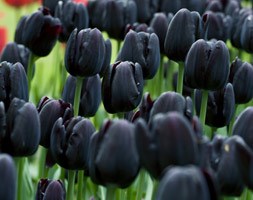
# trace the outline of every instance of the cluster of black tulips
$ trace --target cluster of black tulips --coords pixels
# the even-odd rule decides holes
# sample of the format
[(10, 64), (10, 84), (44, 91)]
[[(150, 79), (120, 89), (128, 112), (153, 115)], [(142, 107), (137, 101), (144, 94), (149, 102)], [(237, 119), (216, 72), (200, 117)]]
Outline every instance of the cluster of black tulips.
[[(253, 53), (252, 37), (253, 13), (249, 2), (237, 0), (182, 0), (178, 1), (162, 0), (98, 0), (88, 1), (88, 6), (69, 0), (44, 0), (37, 11), (21, 17), (17, 25), (13, 42), (9, 42), (1, 52), (0, 62), (0, 199), (11, 200), (17, 199), (58, 200), (64, 199), (115, 200), (154, 200), (211, 200), (233, 198), (248, 200), (253, 198), (250, 190), (253, 190), (253, 130), (252, 126), (253, 114), (253, 70), (251, 53)], [(52, 88), (60, 80), (60, 89), (55, 89), (53, 95), (35, 96), (40, 93), (33, 88), (34, 77), (41, 75), (37, 73), (38, 59), (42, 60), (52, 52), (55, 62), (54, 78), (49, 84)], [(64, 51), (64, 56), (56, 56)]]

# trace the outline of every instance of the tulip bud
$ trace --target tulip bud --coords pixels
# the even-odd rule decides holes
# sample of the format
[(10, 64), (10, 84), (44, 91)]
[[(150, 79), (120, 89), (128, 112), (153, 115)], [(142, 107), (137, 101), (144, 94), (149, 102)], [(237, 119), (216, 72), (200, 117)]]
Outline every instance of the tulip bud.
[(10, 103), (13, 98), (15, 97), (25, 100), (23, 101), (28, 101), (28, 84), (26, 74), (23, 66), (19, 63), (12, 64), (7, 62), (1, 62), (0, 65), (0, 85), (2, 89), (1, 88), (0, 95), (0, 101), (3, 101), (5, 105), (5, 108), (8, 109)]
[(152, 79), (155, 75), (158, 69), (160, 62), (160, 53), (159, 40), (156, 34), (154, 33), (151, 34), (142, 32), (137, 33), (133, 31), (129, 31), (125, 37), (123, 46), (122, 47), (117, 58), (118, 61), (130, 61), (134, 63), (138, 63), (141, 65), (144, 79)]
[(14, 63), (13, 64), (18, 62), (22, 64), (25, 70), (26, 71), (27, 71), (28, 63), (28, 61), (30, 53), (29, 49), (24, 46), (25, 45), (18, 44), (14, 42), (9, 42), (11, 43), (6, 44), (2, 52), (0, 61), (2, 62), (5, 61), (12, 63)]
[(55, 9), (55, 17), (59, 18), (61, 20), (62, 24), (62, 30), (59, 36), (59, 41), (63, 42), (67, 41), (72, 31), (76, 28), (79, 30), (83, 29), (88, 28), (89, 17), (87, 8), (83, 4), (79, 4), (71, 1), (67, 1), (67, 2), (63, 4), (62, 2), (57, 5)]
[[(208, 101), (207, 106), (206, 119), (205, 123), (210, 126), (217, 127), (222, 127), (228, 125), (234, 114), (235, 110), (235, 97), (233, 88), (232, 84), (228, 83), (225, 88), (217, 91), (210, 91), (208, 94)], [(202, 93), (200, 90), (196, 90), (195, 95), (195, 104), (197, 115), (201, 114), (200, 113), (201, 101), (202, 97)]]
[(208, 42), (202, 39), (200, 39), (194, 42), (189, 51), (186, 58), (185, 65), (185, 79), (186, 83), (189, 87), (194, 88), (208, 90), (217, 90), (222, 89), (225, 85), (228, 79), (229, 71), (229, 62), (230, 58), (229, 51), (226, 45), (223, 41), (217, 41), (213, 40)]
[(164, 0), (160, 0), (159, 9), (157, 9), (164, 13), (172, 13), (174, 14), (179, 11), (181, 7), (182, 9), (181, 2), (182, 1), (178, 1)]
[(196, 12), (190, 12), (189, 10), (185, 9), (180, 9), (174, 16), (171, 21), (168, 27), (164, 44), (165, 53), (169, 59), (176, 61), (176, 62), (181, 61), (185, 61), (186, 56), (188, 51), (193, 43), (199, 38), (200, 38), (201, 29), (201, 25), (200, 24), (201, 20), (200, 15)]
[(253, 37), (253, 32), (252, 34), (251, 30), (253, 26), (253, 14), (251, 14), (245, 18), (242, 26), (240, 41), (241, 44), (243, 49), (249, 53), (253, 53), (252, 40), (251, 38)]
[(94, 29), (86, 28), (88, 29), (83, 29), (79, 31), (76, 29), (72, 32), (67, 43), (65, 57), (65, 66), (67, 71), (73, 76), (77, 76), (84, 77), (93, 76), (100, 72), (106, 55), (105, 50), (106, 50), (105, 46), (105, 42), (103, 38), (102, 33), (98, 29)]
[[(79, 115), (86, 117), (91, 117), (95, 115), (98, 109), (101, 102), (101, 81), (99, 75), (94, 75), (96, 76), (88, 77), (83, 79), (82, 89), (81, 93), (79, 111)], [(76, 85), (76, 77), (74, 77), (70, 75), (67, 79), (64, 87), (62, 95), (62, 99), (66, 102), (68, 102), (73, 105)]]
[(214, 185), (215, 183), (215, 177), (209, 173), (202, 172), (198, 167), (191, 165), (183, 167), (177, 166), (169, 168), (166, 170), (159, 184), (156, 199), (159, 200), (175, 199), (186, 200), (192, 199), (199, 200), (218, 200), (218, 194), (217, 190)]
[(50, 14), (48, 9), (42, 7), (37, 11), (31, 14), (32, 15), (23, 16), (20, 20), (17, 26), (15, 33), (15, 42), (19, 44), (22, 44), (29, 48), (31, 52), (35, 55), (39, 57), (47, 56), (50, 53), (54, 46), (58, 38), (59, 34), (61, 30), (61, 23), (59, 19), (57, 18), (53, 18)]
[(155, 178), (160, 178), (162, 173), (165, 168), (171, 165), (178, 165), (197, 164), (198, 158), (198, 149), (194, 133), (189, 121), (182, 115), (177, 112), (171, 112), (164, 114), (158, 114), (153, 117), (147, 126), (144, 120), (140, 119), (136, 122), (135, 132), (137, 148), (140, 158), (141, 165)]
[(2, 147), (2, 151), (10, 154), (13, 156), (29, 156), (33, 154), (37, 151), (40, 139), (40, 123), (38, 113), (35, 106), (32, 103), (26, 102), (18, 98), (14, 98), (11, 102), (8, 110), (6, 116), (6, 131), (5, 136), (0, 145)]
[(0, 186), (0, 199), (9, 200), (15, 200), (16, 198), (16, 181), (17, 177), (16, 172), (16, 168), (13, 160), (12, 157), (7, 154), (0, 154), (0, 175), (1, 179)]
[(39, 200), (65, 200), (66, 196), (66, 192), (65, 187), (61, 180), (54, 180), (44, 179), (40, 179), (40, 180), (37, 187), (36, 198), (34, 199)]
[(65, 121), (73, 117), (73, 110), (72, 105), (60, 99), (61, 100), (57, 100), (46, 98), (48, 97), (43, 97), (39, 103), (38, 108), (39, 115), (41, 126), (41, 133), (40, 144), (48, 149), (50, 145), (50, 138), (52, 130), (54, 124), (58, 118), (62, 117)]
[[(236, 58), (232, 63), (230, 68), (229, 81), (230, 82), (232, 83), (234, 89), (235, 97), (235, 103), (238, 104), (248, 103), (253, 97), (253, 84), (252, 80), (253, 76), (253, 67), (250, 63), (246, 62), (242, 62), (239, 58)], [(240, 81), (243, 80), (245, 81)]]
[(105, 75), (102, 82), (102, 98), (104, 106), (107, 112), (111, 113), (122, 112), (127, 112), (132, 110), (137, 107), (141, 100), (142, 95), (143, 91), (143, 76), (141, 67), (138, 63), (134, 63), (126, 61), (122, 62), (118, 61), (110, 66)]
[(57, 6), (60, 1), (62, 1), (63, 5), (64, 4), (69, 1), (67, 0), (42, 0), (42, 4), (43, 6), (48, 8), (50, 12), (50, 13), (53, 17), (55, 15), (55, 11)]
[(116, 120), (114, 121), (107, 121), (103, 124), (98, 133), (94, 134), (91, 139), (90, 150), (90, 154), (89, 167), (91, 180), (97, 184), (100, 184), (106, 186), (111, 185), (115, 185), (121, 188), (126, 188), (133, 182), (137, 175), (139, 171), (139, 157), (136, 148), (134, 137), (134, 125), (126, 120)]
[(69, 120), (65, 122), (63, 118), (59, 118), (55, 123), (53, 127), (50, 139), (50, 149), (53, 159), (62, 167), (67, 169), (76, 170), (84, 170), (88, 175), (88, 158), (90, 139), (91, 135), (95, 132), (95, 128), (89, 120), (79, 116), (78, 117), (74, 117)]

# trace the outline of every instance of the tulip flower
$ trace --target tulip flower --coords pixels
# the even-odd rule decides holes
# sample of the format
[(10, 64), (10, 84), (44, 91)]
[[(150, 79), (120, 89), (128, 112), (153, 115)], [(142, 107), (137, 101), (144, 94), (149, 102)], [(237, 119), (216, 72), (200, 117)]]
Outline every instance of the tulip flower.
[(240, 41), (243, 49), (249, 53), (253, 53), (252, 43), (251, 39), (253, 35), (253, 32), (252, 34), (251, 30), (253, 26), (253, 14), (250, 15), (246, 17), (244, 21), (242, 27)]
[(161, 178), (162, 173), (165, 168), (172, 165), (180, 165), (182, 166), (190, 164), (197, 164), (198, 160), (198, 149), (193, 129), (191, 126), (189, 121), (181, 114), (177, 112), (169, 112), (165, 114), (158, 114), (153, 117), (147, 126), (145, 121), (141, 119), (137, 120), (135, 129), (135, 133), (137, 148), (140, 158), (141, 166), (145, 168), (151, 175), (153, 177), (157, 179)]
[(253, 67), (250, 63), (241, 61), (239, 58), (236, 58), (231, 64), (229, 78), (229, 82), (232, 83), (234, 89), (235, 97), (235, 103), (238, 104), (248, 103), (253, 97), (253, 84), (251, 80), (252, 80), (253, 74)]
[(103, 78), (102, 83), (102, 100), (105, 108), (107, 112), (112, 113), (123, 112), (127, 112), (132, 110), (137, 107), (141, 100), (143, 91), (143, 76), (141, 66), (137, 63), (135, 64), (131, 62), (126, 61), (122, 62), (118, 61), (110, 66)]
[(4, 0), (5, 2), (11, 6), (18, 8), (23, 6), (28, 5), (32, 3), (39, 1), (37, 0)]
[(79, 30), (83, 29), (88, 28), (89, 17), (87, 8), (82, 4), (79, 4), (71, 1), (67, 1), (67, 2), (63, 4), (62, 2), (57, 5), (55, 9), (55, 17), (59, 18), (62, 24), (62, 30), (60, 33), (59, 37), (59, 41), (63, 42), (67, 41), (72, 31), (76, 28)]
[(0, 199), (11, 200), (15, 200), (16, 198), (16, 179), (17, 179), (15, 163), (10, 155), (1, 153), (0, 156), (0, 175), (1, 179), (0, 186)]
[(159, 184), (156, 199), (159, 200), (175, 199), (186, 200), (194, 199), (197, 200), (218, 200), (218, 192), (216, 187), (214, 186), (216, 183), (215, 177), (210, 173), (205, 173), (199, 168), (193, 165), (183, 166), (185, 167), (179, 166), (171, 167), (166, 170)]
[(90, 145), (89, 168), (91, 180), (95, 183), (100, 185), (109, 186), (113, 185), (122, 188), (126, 188), (133, 182), (137, 175), (139, 171), (139, 158), (136, 147), (135, 143), (135, 139), (134, 125), (126, 120), (116, 120), (110, 121), (110, 120), (104, 122), (100, 129), (98, 133), (93, 134)]
[(0, 59), (1, 62), (6, 61), (14, 64), (14, 63), (18, 62), (21, 63), (25, 70), (27, 72), (29, 57), (30, 53), (29, 49), (24, 46), (25, 45), (18, 44), (14, 42), (10, 42), (6, 44), (3, 49), (2, 52)]
[(62, 1), (63, 5), (64, 4), (69, 0), (42, 0), (42, 4), (43, 6), (48, 8), (50, 12), (50, 13), (53, 17), (55, 14), (55, 10), (59, 2)]
[(125, 37), (123, 46), (122, 47), (117, 58), (118, 61), (130, 61), (134, 63), (138, 63), (141, 65), (143, 73), (143, 78), (146, 79), (152, 79), (155, 75), (158, 69), (160, 62), (160, 55), (159, 40), (156, 34), (152, 33), (152, 34), (141, 32), (137, 33), (134, 31), (129, 31)]
[[(91, 117), (95, 115), (98, 109), (101, 102), (101, 81), (99, 75), (94, 75), (96, 76), (88, 77), (83, 79), (81, 95), (80, 99), (79, 114), (80, 115), (86, 117)], [(73, 105), (74, 101), (74, 97), (76, 85), (76, 78), (70, 75), (67, 79), (62, 93), (62, 98), (65, 102), (69, 102)]]
[(36, 196), (35, 200), (65, 200), (66, 193), (64, 184), (63, 183), (61, 180), (54, 180), (44, 179), (40, 179), (39, 184), (38, 182)]
[(0, 55), (1, 53), (3, 50), (3, 49), (7, 42), (7, 29), (4, 27), (0, 27), (0, 36), (1, 34), (0, 41)]

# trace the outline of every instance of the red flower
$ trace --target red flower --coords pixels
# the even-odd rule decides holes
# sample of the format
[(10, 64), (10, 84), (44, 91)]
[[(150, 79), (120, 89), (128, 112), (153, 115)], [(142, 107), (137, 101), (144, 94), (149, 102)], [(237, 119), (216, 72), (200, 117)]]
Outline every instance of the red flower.
[(33, 3), (39, 1), (37, 0), (4, 0), (5, 2), (11, 6), (15, 7), (19, 7)]
[(88, 4), (88, 0), (72, 0), (77, 3), (81, 3), (87, 6)]
[(4, 27), (0, 27), (0, 56), (2, 51), (2, 50), (6, 44), (7, 42), (7, 29)]

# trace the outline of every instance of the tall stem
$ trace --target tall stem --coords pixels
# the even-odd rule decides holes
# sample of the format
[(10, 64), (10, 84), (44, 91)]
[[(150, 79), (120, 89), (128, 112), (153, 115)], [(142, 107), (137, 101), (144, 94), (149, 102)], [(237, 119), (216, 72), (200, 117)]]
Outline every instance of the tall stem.
[(84, 177), (84, 171), (83, 170), (79, 170), (78, 173), (78, 189), (77, 200), (82, 200), (83, 198), (83, 191), (82, 193), (83, 189)]
[(28, 86), (29, 95), (31, 91), (31, 82), (33, 78), (33, 73), (35, 72), (34, 65), (37, 58), (36, 57), (31, 51), (29, 57), (27, 72)]
[(179, 64), (178, 74), (177, 81), (177, 92), (180, 94), (182, 94), (183, 90), (183, 84), (184, 70), (184, 63), (182, 62), (177, 63)]
[(41, 146), (40, 156), (39, 159), (40, 157), (39, 162), (39, 171), (38, 176), (39, 180), (41, 178), (46, 178), (47, 176), (47, 174), (45, 174), (46, 170), (45, 169), (46, 165), (45, 163), (46, 159), (47, 149)]
[(107, 187), (106, 196), (105, 200), (116, 200), (116, 188), (114, 187), (109, 187), (111, 186)]
[(83, 78), (79, 77), (76, 77), (76, 86), (75, 90), (74, 103), (74, 116), (78, 116), (79, 109), (80, 99), (81, 92), (82, 88), (82, 84)]
[(235, 105), (235, 110), (233, 115), (230, 121), (229, 125), (228, 134), (226, 135), (231, 136), (232, 135), (232, 131), (233, 125), (235, 121), (236, 113), (238, 105)]
[(206, 116), (206, 112), (208, 99), (208, 90), (202, 90), (201, 106), (200, 114), (200, 118), (199, 116), (201, 122), (204, 128)]
[(68, 185), (67, 192), (67, 196), (66, 200), (73, 200), (74, 198), (74, 193), (75, 177), (76, 171), (74, 170), (69, 170), (68, 173)]
[(21, 200), (23, 199), (23, 195), (22, 194), (24, 193), (23, 186), (23, 178), (24, 166), (25, 162), (23, 161), (25, 161), (23, 157), (19, 158), (18, 159), (18, 177), (17, 192), (17, 200)]

